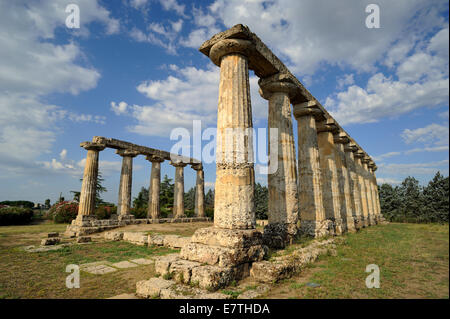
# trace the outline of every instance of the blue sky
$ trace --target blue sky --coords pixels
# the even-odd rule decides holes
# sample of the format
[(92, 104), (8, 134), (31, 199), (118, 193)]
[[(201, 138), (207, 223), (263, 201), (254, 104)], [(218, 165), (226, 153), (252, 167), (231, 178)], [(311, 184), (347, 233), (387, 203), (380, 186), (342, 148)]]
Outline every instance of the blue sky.
[[(202, 120), (203, 128), (216, 126), (219, 69), (197, 50), (199, 46), (213, 35), (238, 23), (248, 25), (287, 66), (377, 163), (379, 182), (397, 183), (410, 174), (425, 183), (439, 170), (448, 176), (449, 119), (448, 34), (448, 1), (425, 0), (369, 1), (248, 0), (244, 1), (119, 0), (109, 1), (83, 0), (62, 0), (16, 1), (0, 0), (0, 200), (24, 199), (41, 202), (48, 198), (55, 202), (61, 192), (67, 198), (71, 197), (70, 190), (80, 190), (85, 152), (78, 144), (97, 135), (120, 139), (168, 151), (178, 141), (169, 140), (171, 130), (178, 127), (192, 128), (192, 120)], [(100, 153), (100, 166), (108, 192), (103, 196), (107, 201), (117, 202), (121, 158), (110, 149)], [(254, 127), (267, 127), (267, 102), (259, 96), (256, 76), (250, 72)], [(134, 160), (133, 195), (149, 184), (150, 164), (141, 156)], [(367, 29), (365, 6), (374, 2), (380, 6), (380, 29)], [(80, 9), (80, 29), (68, 29), (65, 25), (67, 4), (76, 3)], [(205, 166), (206, 187), (213, 187), (215, 176), (214, 163)], [(195, 171), (185, 168), (186, 190), (195, 183)], [(174, 169), (165, 162), (161, 172), (173, 177)], [(257, 174), (257, 182), (266, 183), (266, 176)]]

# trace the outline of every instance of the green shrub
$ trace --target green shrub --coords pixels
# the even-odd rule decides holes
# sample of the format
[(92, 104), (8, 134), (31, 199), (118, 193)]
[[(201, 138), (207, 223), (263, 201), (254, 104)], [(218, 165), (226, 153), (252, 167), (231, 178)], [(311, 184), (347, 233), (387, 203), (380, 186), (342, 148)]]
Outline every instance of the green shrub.
[(147, 207), (140, 207), (138, 208), (132, 208), (131, 210), (131, 214), (135, 216), (136, 219), (143, 219), (147, 218), (147, 211), (148, 213)]
[(117, 206), (107, 205), (101, 205), (95, 209), (95, 214), (98, 220), (99, 219), (110, 219), (112, 214), (117, 214)]
[(28, 208), (12, 207), (3, 207), (5, 208), (0, 208), (0, 225), (20, 225), (27, 224), (31, 222), (33, 217), (33, 210)]
[(172, 214), (172, 212), (171, 208), (165, 207), (160, 207), (160, 218), (168, 218), (168, 216)]
[(51, 215), (53, 216), (53, 221), (56, 223), (69, 223), (74, 219), (77, 217), (78, 211), (78, 204), (74, 202), (70, 202), (64, 201), (66, 202), (61, 202), (53, 206), (57, 206), (54, 211), (55, 212)]
[(195, 210), (191, 209), (186, 209), (185, 212), (186, 217), (194, 217), (195, 215)]
[(206, 217), (207, 217), (211, 218), (212, 221), (214, 218), (214, 209), (212, 208), (205, 208), (205, 213)]

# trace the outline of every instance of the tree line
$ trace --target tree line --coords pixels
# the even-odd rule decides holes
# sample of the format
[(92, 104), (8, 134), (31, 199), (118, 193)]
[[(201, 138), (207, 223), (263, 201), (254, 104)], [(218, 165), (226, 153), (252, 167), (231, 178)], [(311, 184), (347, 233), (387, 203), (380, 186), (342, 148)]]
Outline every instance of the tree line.
[(429, 223), (433, 222), (442, 223), (448, 223), (449, 219), (449, 176), (445, 177), (438, 171), (433, 178), (426, 186), (419, 185), (419, 181), (413, 177), (409, 176), (399, 185), (395, 186), (385, 183), (378, 187), (379, 191), (381, 213), (387, 220), (395, 222)]

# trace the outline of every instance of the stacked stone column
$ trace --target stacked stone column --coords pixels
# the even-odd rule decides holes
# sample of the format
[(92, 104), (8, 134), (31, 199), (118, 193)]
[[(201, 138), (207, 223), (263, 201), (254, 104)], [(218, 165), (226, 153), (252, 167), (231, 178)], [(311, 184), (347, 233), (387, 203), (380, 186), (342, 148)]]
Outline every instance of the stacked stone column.
[(196, 171), (195, 202), (195, 216), (200, 217), (205, 217), (205, 207), (204, 201), (205, 203), (204, 182), (204, 173), (202, 164), (194, 164), (190, 166)]
[(175, 172), (174, 191), (174, 195), (173, 214), (174, 218), (181, 218), (185, 217), (184, 208), (184, 167), (188, 164), (181, 162), (175, 162), (171, 161), (170, 164), (175, 167)]
[(198, 229), (191, 238), (191, 243), (183, 247), (180, 253), (181, 258), (215, 266), (204, 270), (209, 274), (213, 271), (218, 271), (218, 275), (226, 282), (233, 278), (237, 280), (248, 274), (249, 263), (263, 259), (264, 251), (262, 244), (262, 234), (255, 229), (254, 190), (253, 137), (245, 132), (252, 129), (252, 116), (249, 87), (248, 56), (252, 54), (254, 47), (250, 41), (238, 39), (225, 39), (219, 41), (212, 46), (209, 52), (209, 56), (213, 62), (220, 67), (220, 76), (217, 127), (216, 173), (215, 196), (214, 227)]
[(362, 159), (365, 155), (362, 151), (358, 150), (358, 151), (354, 153), (356, 171), (358, 179), (360, 194), (362, 212), (361, 221), (363, 227), (365, 227), (369, 226), (369, 214), (367, 197), (367, 193), (366, 186), (364, 178), (364, 170), (362, 164)]
[(149, 193), (148, 210), (147, 217), (153, 219), (160, 219), (160, 192), (161, 170), (161, 164), (164, 160), (163, 158), (156, 156), (147, 156), (146, 159), (152, 163), (150, 181), (149, 189)]
[(129, 219), (135, 217), (130, 213), (131, 205), (132, 179), (133, 169), (133, 158), (140, 154), (135, 151), (122, 149), (115, 152), (122, 157), (122, 166), (120, 180), (119, 188), (118, 205), (118, 211), (119, 219)]
[(369, 165), (371, 181), (373, 192), (373, 199), (375, 214), (375, 219), (376, 223), (380, 223), (382, 220), (381, 212), (380, 203), (379, 199), (378, 186), (375, 173), (377, 167), (372, 161)]
[(359, 179), (356, 164), (356, 160), (354, 156), (358, 149), (353, 143), (349, 143), (344, 146), (345, 155), (346, 159), (346, 163), (349, 170), (350, 180), (349, 178), (350, 184), (350, 188), (352, 195), (354, 211), (354, 216), (355, 228), (358, 230), (363, 227), (363, 212), (361, 198)]
[(370, 162), (370, 158), (367, 156), (362, 159), (363, 173), (364, 180), (366, 188), (366, 193), (368, 205), (368, 223), (370, 227), (370, 225), (374, 225), (376, 224), (374, 216), (375, 212), (373, 204), (374, 204), (373, 201), (372, 186), (370, 174), (368, 164)]
[(329, 234), (332, 227), (325, 217), (321, 187), (322, 181), (319, 154), (319, 150), (316, 123), (316, 119), (323, 120), (325, 116), (318, 106), (316, 101), (309, 101), (307, 102), (294, 104), (294, 117), (296, 118), (298, 126), (298, 179), (299, 201), (300, 223), (300, 234), (315, 237), (321, 237)]
[(348, 232), (356, 232), (355, 223), (355, 206), (353, 196), (351, 176), (350, 169), (347, 164), (344, 144), (348, 144), (349, 140), (346, 134), (342, 132), (340, 132), (334, 136), (334, 140), (336, 148), (336, 163), (338, 175), (341, 207), (341, 213), (342, 217), (345, 222), (345, 227)]
[(105, 148), (105, 145), (94, 143), (89, 142), (85, 142), (80, 145), (88, 151), (86, 158), (81, 191), (79, 201), (78, 217), (82, 220), (84, 216), (94, 216), (97, 185), (98, 172), (99, 158), (99, 152)]
[(322, 186), (323, 202), (326, 219), (333, 221), (334, 230), (336, 235), (341, 235), (344, 231), (344, 224), (341, 215), (341, 198), (339, 188), (338, 174), (336, 164), (336, 154), (333, 133), (337, 133), (339, 129), (338, 128), (333, 120), (329, 119), (320, 123), (317, 127), (320, 163), (322, 178)]
[[(261, 96), (269, 101), (268, 121), (269, 141), (269, 170), (275, 170), (268, 172), (268, 190), (269, 194), (268, 205), (268, 224), (264, 229), (264, 243), (270, 247), (283, 248), (287, 243), (291, 243), (297, 232), (298, 210), (298, 195), (296, 161), (295, 146), (291, 113), (290, 100), (295, 92), (295, 86), (290, 82), (284, 81), (278, 76), (265, 79), (260, 79), (259, 83)], [(272, 150), (277, 150), (273, 154)]]

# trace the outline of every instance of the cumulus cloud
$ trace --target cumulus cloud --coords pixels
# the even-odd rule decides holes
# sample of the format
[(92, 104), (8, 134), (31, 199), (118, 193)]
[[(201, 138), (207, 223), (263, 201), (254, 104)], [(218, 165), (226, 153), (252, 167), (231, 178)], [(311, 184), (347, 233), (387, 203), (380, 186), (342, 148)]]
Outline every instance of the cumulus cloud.
[(440, 160), (442, 161), (437, 161), (425, 163), (409, 163), (405, 164), (401, 163), (388, 163), (390, 164), (383, 163), (379, 163), (377, 173), (380, 172), (380, 174), (389, 175), (413, 176), (422, 175), (430, 175), (436, 173), (438, 170), (446, 174), (448, 173), (449, 160)]
[[(127, 115), (133, 117), (138, 123), (127, 128), (131, 131), (143, 135), (167, 136), (173, 128), (181, 127), (191, 129), (194, 120), (201, 120), (204, 126), (216, 126), (219, 80), (219, 69), (211, 63), (204, 69), (193, 67), (186, 67), (182, 68), (173, 65), (169, 68), (174, 71), (176, 75), (169, 75), (165, 80), (156, 80), (144, 81), (137, 86), (137, 90), (156, 103), (149, 105), (131, 105), (123, 101), (119, 103), (111, 102), (111, 110), (118, 115)], [(267, 102), (260, 97), (258, 91), (257, 77), (253, 76), (250, 78), (252, 109), (255, 120), (267, 117)]]
[(448, 146), (449, 140), (449, 134), (448, 127), (434, 123), (427, 126), (421, 128), (415, 129), (406, 129), (402, 132), (401, 136), (405, 143), (409, 144), (418, 142), (426, 144), (431, 144), (442, 145), (447, 144)]

